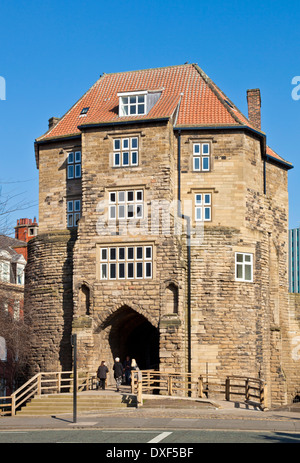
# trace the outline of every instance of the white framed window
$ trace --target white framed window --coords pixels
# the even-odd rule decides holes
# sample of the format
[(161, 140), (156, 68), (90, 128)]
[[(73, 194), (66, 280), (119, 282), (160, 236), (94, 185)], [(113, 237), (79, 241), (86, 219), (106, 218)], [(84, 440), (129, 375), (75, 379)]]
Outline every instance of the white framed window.
[(235, 254), (235, 281), (253, 282), (253, 254), (249, 253), (245, 253), (237, 252)]
[(144, 212), (144, 194), (143, 190), (121, 190), (117, 191), (109, 192), (109, 219), (113, 220), (134, 219), (142, 219)]
[(67, 179), (72, 179), (81, 178), (81, 151), (73, 151), (75, 152), (71, 152), (68, 154), (67, 167)]
[(211, 211), (212, 205), (212, 197), (211, 193), (196, 193), (195, 196), (195, 220), (198, 221), (211, 221), (212, 219), (212, 215)]
[(125, 138), (118, 138), (113, 140), (113, 167), (121, 167), (138, 166), (139, 160), (139, 142), (138, 137), (129, 137)]
[(153, 275), (153, 249), (152, 245), (128, 245), (124, 246), (120, 245), (115, 247), (106, 247), (100, 249), (100, 280), (120, 280), (143, 279), (152, 279)]
[(67, 227), (70, 228), (77, 227), (78, 221), (80, 219), (81, 215), (81, 201), (82, 200), (78, 199), (67, 200)]
[(24, 265), (18, 264), (16, 266), (16, 283), (20, 285), (24, 285)]
[(134, 116), (143, 115), (147, 113), (147, 91), (142, 91), (138, 92), (119, 93), (119, 117), (130, 116)]
[(0, 280), (4, 282), (10, 282), (10, 262), (3, 260), (4, 261), (0, 261)]
[(193, 171), (199, 171), (204, 172), (209, 171), (211, 170), (210, 161), (210, 144), (206, 142), (202, 143), (198, 142), (199, 143), (193, 143)]

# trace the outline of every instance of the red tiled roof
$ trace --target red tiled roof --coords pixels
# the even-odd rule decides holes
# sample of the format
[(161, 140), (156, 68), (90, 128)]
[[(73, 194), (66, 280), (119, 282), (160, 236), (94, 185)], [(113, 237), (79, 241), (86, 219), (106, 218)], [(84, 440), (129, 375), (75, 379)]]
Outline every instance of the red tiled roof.
[[(186, 64), (182, 65), (110, 74), (104, 74), (98, 80), (58, 122), (58, 123), (36, 141), (40, 141), (81, 134), (79, 126), (106, 123), (114, 123), (138, 120), (138, 121), (173, 117), (178, 107), (176, 127), (203, 126), (230, 126), (234, 127), (245, 126), (257, 130), (241, 112), (196, 64)], [(119, 103), (118, 92), (124, 92), (141, 91), (144, 90), (161, 91), (161, 95), (158, 101), (146, 115), (120, 117), (118, 109)], [(89, 112), (84, 116), (80, 116), (81, 110), (89, 106)], [(282, 158), (272, 151), (271, 156), (285, 162)]]
[[(147, 119), (168, 118), (173, 115), (180, 101), (177, 123), (178, 126), (221, 125), (251, 125), (248, 121), (230, 101), (231, 106), (225, 101), (229, 101), (224, 95), (197, 65), (191, 64), (111, 74), (104, 74), (70, 110), (61, 118), (57, 124), (38, 140), (61, 137), (80, 133), (78, 126), (82, 125)], [(139, 116), (119, 117), (118, 112), (119, 100), (117, 94), (121, 92), (140, 91), (143, 90), (161, 90), (161, 97), (147, 115)], [(86, 116), (80, 116), (80, 111), (86, 107), (90, 108)]]
[(292, 163), (289, 162), (285, 160), (280, 156), (273, 150), (268, 146), (266, 148), (266, 152), (267, 156), (271, 156), (270, 157), (280, 161), (288, 165), (292, 166)]

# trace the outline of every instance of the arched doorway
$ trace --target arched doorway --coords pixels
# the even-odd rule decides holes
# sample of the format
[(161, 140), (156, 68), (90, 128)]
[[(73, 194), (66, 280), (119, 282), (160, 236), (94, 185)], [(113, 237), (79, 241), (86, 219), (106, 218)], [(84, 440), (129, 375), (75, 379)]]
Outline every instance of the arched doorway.
[(127, 355), (135, 359), (140, 369), (149, 369), (158, 368), (159, 364), (159, 330), (151, 324), (144, 316), (127, 306), (124, 306), (119, 309), (103, 324), (102, 329), (110, 329), (108, 340), (113, 359), (118, 355), (123, 363)]

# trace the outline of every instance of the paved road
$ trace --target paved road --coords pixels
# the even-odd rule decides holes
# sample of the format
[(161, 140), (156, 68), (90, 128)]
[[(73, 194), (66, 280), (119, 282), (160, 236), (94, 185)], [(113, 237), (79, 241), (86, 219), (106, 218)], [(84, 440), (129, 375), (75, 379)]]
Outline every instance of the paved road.
[[(243, 431), (221, 430), (179, 430), (175, 429), (167, 430), (132, 429), (122, 430), (103, 430), (89, 428), (89, 429), (40, 430), (8, 431), (0, 431), (0, 443), (62, 443), (73, 444), (83, 443), (87, 444), (91, 443), (112, 444), (104, 447), (103, 452), (113, 457), (113, 453), (123, 448), (121, 444), (126, 444), (126, 448), (130, 450), (129, 444), (132, 444), (132, 451), (139, 448), (134, 444), (149, 444), (150, 450), (143, 447), (144, 451), (151, 452), (151, 457), (167, 456), (165, 451), (158, 450), (166, 447), (171, 449), (168, 456), (173, 456), (176, 447), (177, 453), (181, 451), (183, 455), (188, 445), (191, 450), (190, 455), (197, 453), (197, 447), (192, 444), (215, 443), (300, 443), (300, 433), (263, 431)], [(114, 449), (114, 445), (118, 446)]]
[(69, 414), (53, 416), (27, 417), (23, 416), (9, 417), (0, 417), (0, 443), (103, 443), (109, 446), (108, 450), (114, 447), (110, 444), (133, 444), (173, 446), (187, 444), (196, 445), (209, 442), (244, 443), (300, 443), (300, 406), (297, 411), (281, 410), (272, 410), (263, 412), (255, 409), (245, 408), (243, 404), (222, 402), (219, 408), (203, 405), (203, 408), (152, 408), (142, 407), (137, 409), (109, 410), (99, 413), (80, 413), (75, 424), (73, 420), (73, 415)]

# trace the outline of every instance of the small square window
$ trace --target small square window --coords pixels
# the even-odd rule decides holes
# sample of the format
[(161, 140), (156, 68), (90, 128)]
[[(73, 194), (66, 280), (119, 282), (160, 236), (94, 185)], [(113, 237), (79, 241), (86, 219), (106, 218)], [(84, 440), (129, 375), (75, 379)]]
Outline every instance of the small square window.
[(80, 115), (86, 115), (88, 113), (89, 107), (86, 107), (82, 109)]

